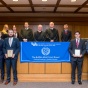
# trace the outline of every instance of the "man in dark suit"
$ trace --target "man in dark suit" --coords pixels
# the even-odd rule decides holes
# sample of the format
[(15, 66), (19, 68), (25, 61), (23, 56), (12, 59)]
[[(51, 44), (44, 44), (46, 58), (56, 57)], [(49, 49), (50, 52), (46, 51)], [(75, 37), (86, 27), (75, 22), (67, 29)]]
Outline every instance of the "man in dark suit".
[(50, 22), (49, 24), (50, 28), (48, 29), (46, 29), (45, 34), (45, 41), (54, 42), (58, 42), (59, 40), (59, 35), (58, 30), (54, 28), (54, 22)]
[(82, 74), (82, 69), (83, 61), (83, 57), (86, 51), (85, 41), (80, 38), (80, 32), (76, 31), (78, 32), (75, 32), (75, 39), (71, 41), (69, 48), (69, 51), (71, 55), (71, 59), (72, 73), (71, 74), (72, 84), (76, 83), (75, 82), (75, 72), (77, 66), (78, 76), (78, 83), (81, 84), (82, 84), (81, 78)]
[(64, 29), (61, 34), (61, 41), (65, 42), (69, 41), (68, 42), (71, 40), (72, 36), (72, 34), (70, 30), (68, 30), (68, 24), (65, 24), (64, 27)]
[(0, 32), (0, 63), (1, 75), (1, 81), (0, 82), (3, 83), (4, 79), (4, 62), (5, 62), (4, 58), (3, 47), (3, 43), (4, 41), (1, 37), (2, 37), (2, 33)]
[(21, 28), (20, 34), (21, 40), (25, 42), (30, 41), (34, 41), (33, 33), (32, 29), (29, 28), (29, 26), (28, 22), (25, 22), (24, 27), (26, 28), (22, 29)]
[(42, 30), (42, 25), (38, 25), (38, 29), (35, 33), (34, 31), (34, 40), (37, 41), (44, 41), (45, 40), (44, 37), (44, 32)]
[(10, 75), (11, 67), (12, 65), (13, 73), (13, 78), (14, 82), (13, 80), (13, 85), (16, 85), (18, 80), (17, 75), (17, 61), (20, 48), (20, 44), (18, 39), (13, 37), (14, 35), (14, 34), (13, 30), (9, 30), (8, 33), (9, 37), (4, 40), (3, 49), (4, 54), (5, 54), (6, 68), (7, 75), (7, 79), (5, 83), (6, 86), (10, 81), (12, 79), (10, 78), (11, 74)]

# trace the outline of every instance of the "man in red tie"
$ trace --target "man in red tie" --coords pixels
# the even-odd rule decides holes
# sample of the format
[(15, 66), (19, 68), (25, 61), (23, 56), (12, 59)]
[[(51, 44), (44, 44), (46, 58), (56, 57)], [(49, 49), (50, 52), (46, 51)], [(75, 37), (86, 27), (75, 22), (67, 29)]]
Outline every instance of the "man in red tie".
[(71, 41), (72, 35), (71, 31), (68, 29), (68, 24), (64, 24), (64, 29), (61, 33), (61, 41), (66, 42), (67, 42)]
[(78, 78), (78, 83), (81, 84), (82, 84), (81, 78), (82, 74), (82, 69), (83, 61), (83, 57), (86, 51), (86, 48), (85, 41), (80, 38), (80, 33), (81, 32), (77, 31), (75, 33), (75, 39), (71, 41), (69, 48), (69, 50), (71, 57), (71, 63), (72, 71), (71, 76), (72, 84), (76, 83), (75, 82), (75, 72), (77, 66)]

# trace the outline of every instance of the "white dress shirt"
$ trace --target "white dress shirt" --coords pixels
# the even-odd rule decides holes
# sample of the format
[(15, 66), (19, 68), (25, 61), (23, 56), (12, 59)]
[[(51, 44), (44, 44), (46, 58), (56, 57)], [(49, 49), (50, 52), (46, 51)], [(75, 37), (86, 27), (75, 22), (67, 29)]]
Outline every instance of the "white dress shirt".
[(12, 37), (10, 38), (9, 39), (9, 44), (11, 48), (11, 46), (13, 41), (13, 37)]

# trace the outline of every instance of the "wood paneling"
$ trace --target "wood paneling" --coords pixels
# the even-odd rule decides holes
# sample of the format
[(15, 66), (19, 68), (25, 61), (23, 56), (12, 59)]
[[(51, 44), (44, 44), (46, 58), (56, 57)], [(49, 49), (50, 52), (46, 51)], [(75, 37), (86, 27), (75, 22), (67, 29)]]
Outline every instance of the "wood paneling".
[(20, 57), (17, 58), (19, 58), (17, 64), (17, 68), (18, 74), (28, 74), (28, 63), (20, 63)]
[(70, 74), (71, 72), (71, 63), (62, 63), (62, 74)]
[(45, 68), (45, 64), (41, 63), (29, 63), (29, 74), (44, 74)]
[(61, 63), (47, 63), (46, 66), (46, 74), (57, 74), (61, 73)]

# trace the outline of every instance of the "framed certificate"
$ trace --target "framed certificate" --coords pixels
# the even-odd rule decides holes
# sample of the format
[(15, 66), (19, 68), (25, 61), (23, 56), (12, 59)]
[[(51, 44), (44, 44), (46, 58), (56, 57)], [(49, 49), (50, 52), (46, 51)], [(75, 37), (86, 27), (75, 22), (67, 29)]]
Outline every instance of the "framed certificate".
[(12, 57), (13, 55), (13, 50), (7, 50), (7, 55), (8, 57)]
[(75, 49), (75, 56), (80, 56), (80, 49)]

